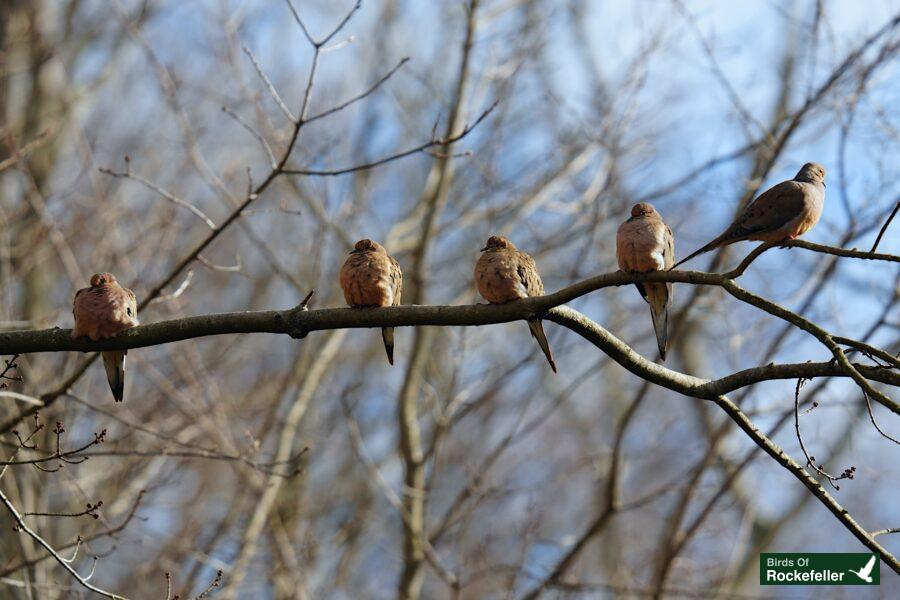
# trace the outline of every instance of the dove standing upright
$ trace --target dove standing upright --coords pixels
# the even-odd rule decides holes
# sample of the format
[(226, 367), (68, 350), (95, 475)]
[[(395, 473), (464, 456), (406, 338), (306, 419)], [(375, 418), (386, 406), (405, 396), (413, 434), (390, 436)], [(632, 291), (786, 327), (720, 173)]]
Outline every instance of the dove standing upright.
[[(482, 296), (492, 304), (501, 304), (520, 299), (544, 294), (544, 288), (534, 260), (530, 255), (517, 249), (511, 241), (501, 236), (490, 236), (475, 266), (474, 274), (478, 290)], [(528, 324), (531, 334), (535, 338), (548, 361), (554, 374), (557, 370), (540, 319), (529, 319)]]
[[(650, 203), (638, 203), (631, 208), (631, 217), (618, 227), (616, 239), (616, 253), (618, 265), (622, 271), (630, 273), (646, 273), (670, 268), (674, 262), (674, 237), (671, 230)], [(667, 326), (668, 310), (672, 302), (672, 282), (644, 282), (635, 284), (642, 297), (648, 302), (661, 359), (665, 361), (667, 346)]]
[[(92, 275), (90, 282), (90, 287), (81, 289), (76, 292), (73, 304), (73, 312), (75, 323), (72, 333), (72, 339), (87, 336), (94, 341), (105, 338), (113, 337), (122, 331), (138, 325), (136, 296), (132, 291), (119, 285), (115, 277), (107, 272)], [(115, 401), (119, 402), (123, 401), (125, 374), (125, 362), (127, 350), (101, 352), (109, 384)]]
[[(340, 284), (347, 304), (351, 307), (383, 307), (400, 305), (402, 286), (402, 272), (397, 261), (389, 255), (383, 246), (369, 239), (364, 239), (357, 242), (342, 266), (340, 273)], [(383, 327), (382, 335), (389, 363), (393, 365), (394, 327)]]
[(700, 254), (710, 251), (718, 247), (746, 240), (770, 242), (781, 242), (795, 239), (810, 230), (818, 221), (822, 213), (825, 197), (825, 168), (817, 163), (806, 163), (792, 180), (782, 182), (765, 191), (746, 207), (725, 232), (701, 248), (675, 264), (672, 269)]

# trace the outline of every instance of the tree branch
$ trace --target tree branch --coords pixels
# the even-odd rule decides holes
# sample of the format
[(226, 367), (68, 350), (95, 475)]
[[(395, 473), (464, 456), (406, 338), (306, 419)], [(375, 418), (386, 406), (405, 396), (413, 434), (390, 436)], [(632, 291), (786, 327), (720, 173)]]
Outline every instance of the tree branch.
[[(858, 524), (850, 515), (825, 489), (817, 480), (810, 475), (780, 447), (757, 428), (747, 416), (724, 394), (711, 399), (763, 450), (801, 481), (820, 502), (856, 537), (868, 548), (879, 555), (896, 573), (900, 574), (900, 562), (889, 552), (875, 541), (874, 537)], [(586, 317), (566, 307), (560, 307), (551, 311), (547, 318), (568, 327), (597, 346), (630, 371), (649, 381), (656, 379), (666, 382), (662, 386), (692, 397), (691, 386), (682, 378), (690, 378), (683, 375), (666, 379), (663, 372), (668, 370), (642, 358), (600, 326)], [(625, 364), (608, 350), (611, 345), (621, 352), (635, 353), (630, 364)]]
[(27, 526), (21, 516), (1, 489), (0, 491), (0, 501), (11, 514), (16, 524), (16, 528), (26, 533), (41, 546), (67, 571), (85, 588), (94, 592), (99, 595), (112, 600), (126, 600), (125, 597), (106, 591), (91, 584), (83, 577), (45, 540), (38, 534)]

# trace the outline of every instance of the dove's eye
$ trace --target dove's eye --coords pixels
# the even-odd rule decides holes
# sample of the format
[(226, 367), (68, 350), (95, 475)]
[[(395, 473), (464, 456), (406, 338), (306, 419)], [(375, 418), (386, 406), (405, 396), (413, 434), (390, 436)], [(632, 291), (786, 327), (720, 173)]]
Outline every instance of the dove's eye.
[(128, 316), (132, 316), (132, 310), (129, 306), (126, 310)]

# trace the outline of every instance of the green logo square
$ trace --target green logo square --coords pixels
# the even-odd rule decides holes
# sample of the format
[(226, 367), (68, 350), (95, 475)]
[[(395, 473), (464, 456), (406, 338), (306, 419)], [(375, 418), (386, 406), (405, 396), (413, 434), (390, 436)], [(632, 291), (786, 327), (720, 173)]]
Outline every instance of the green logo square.
[(760, 585), (880, 585), (880, 561), (876, 555), (871, 553), (760, 553)]

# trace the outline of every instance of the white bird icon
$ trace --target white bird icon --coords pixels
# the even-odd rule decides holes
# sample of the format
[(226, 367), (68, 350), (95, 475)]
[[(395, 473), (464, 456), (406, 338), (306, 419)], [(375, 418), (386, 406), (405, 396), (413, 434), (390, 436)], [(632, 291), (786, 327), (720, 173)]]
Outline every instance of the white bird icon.
[(867, 563), (863, 568), (857, 571), (850, 569), (849, 572), (853, 573), (859, 577), (863, 580), (868, 583), (872, 583), (871, 573), (874, 567), (876, 559), (876, 556), (873, 554)]

